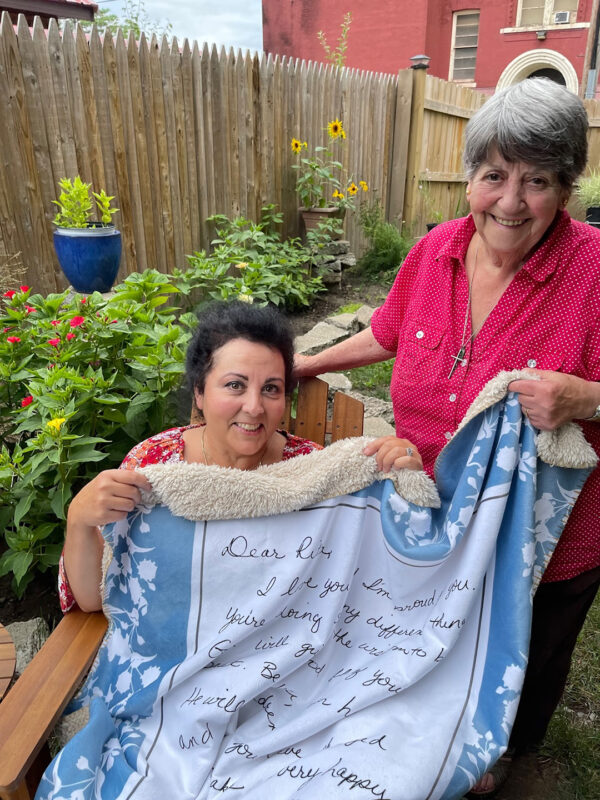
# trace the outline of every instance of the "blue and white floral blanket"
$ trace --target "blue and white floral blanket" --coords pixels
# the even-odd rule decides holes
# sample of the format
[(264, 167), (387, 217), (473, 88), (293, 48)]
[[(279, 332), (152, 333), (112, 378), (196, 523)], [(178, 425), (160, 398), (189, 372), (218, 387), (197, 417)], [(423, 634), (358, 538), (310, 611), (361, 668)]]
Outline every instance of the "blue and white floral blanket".
[(139, 800), (236, 797), (251, 800), (377, 799), (382, 800), (459, 799), (506, 747), (526, 665), (532, 596), (561, 529), (595, 459), (577, 426), (537, 437), (512, 394), (502, 400), (510, 374), (489, 386), (436, 464), (437, 491), (423, 474), (400, 472), (395, 480), (377, 480), (372, 460), (360, 454), (365, 440), (346, 440), (323, 451), (249, 473), (197, 465), (171, 465), (146, 468), (155, 492), (150, 502), (104, 532), (111, 556), (105, 576), (105, 610), (111, 625), (80, 699), (91, 704), (89, 723), (50, 764), (36, 796), (43, 799), (128, 798)]

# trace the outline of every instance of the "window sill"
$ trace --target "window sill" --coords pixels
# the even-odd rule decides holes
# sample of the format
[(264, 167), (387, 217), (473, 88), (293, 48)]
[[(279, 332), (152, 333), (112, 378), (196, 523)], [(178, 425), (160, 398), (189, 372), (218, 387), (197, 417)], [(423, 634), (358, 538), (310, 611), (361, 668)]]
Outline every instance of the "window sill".
[(513, 27), (500, 29), (501, 34), (521, 33), (530, 32), (535, 33), (539, 30), (552, 31), (582, 29), (590, 28), (590, 22), (580, 22), (578, 23), (571, 23), (547, 25), (542, 24), (525, 26), (523, 27)]

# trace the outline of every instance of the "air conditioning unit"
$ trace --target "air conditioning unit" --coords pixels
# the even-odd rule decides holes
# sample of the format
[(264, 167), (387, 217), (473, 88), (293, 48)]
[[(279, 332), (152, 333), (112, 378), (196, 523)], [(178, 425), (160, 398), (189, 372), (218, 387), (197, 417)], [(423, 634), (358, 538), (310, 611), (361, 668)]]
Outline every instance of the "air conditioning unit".
[(553, 18), (553, 24), (564, 24), (569, 22), (570, 16), (570, 11), (559, 11), (554, 13)]

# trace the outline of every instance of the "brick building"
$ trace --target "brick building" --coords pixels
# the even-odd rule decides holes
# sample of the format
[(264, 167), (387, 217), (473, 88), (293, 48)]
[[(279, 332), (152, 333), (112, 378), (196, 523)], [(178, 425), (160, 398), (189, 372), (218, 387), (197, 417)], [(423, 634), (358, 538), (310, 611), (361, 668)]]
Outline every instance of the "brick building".
[(423, 53), (430, 57), (429, 74), (477, 88), (489, 93), (535, 74), (551, 77), (582, 96), (595, 97), (597, 88), (596, 55), (598, 48), (599, 0), (371, 0), (367, 3), (362, 0), (263, 0), (263, 39), (265, 52), (321, 62), (326, 57), (316, 35), (323, 30), (330, 45), (336, 46), (344, 13), (350, 11), (352, 15), (346, 66), (382, 72), (394, 72), (410, 66), (409, 57)]

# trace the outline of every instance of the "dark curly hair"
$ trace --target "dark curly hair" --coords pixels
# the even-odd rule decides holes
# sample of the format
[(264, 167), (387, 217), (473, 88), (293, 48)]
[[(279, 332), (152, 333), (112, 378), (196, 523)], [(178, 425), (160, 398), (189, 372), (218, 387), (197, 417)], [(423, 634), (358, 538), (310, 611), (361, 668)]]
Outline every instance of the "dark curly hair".
[(292, 376), (294, 353), (293, 334), (290, 326), (283, 314), (273, 307), (263, 307), (238, 301), (214, 302), (203, 309), (198, 316), (198, 325), (188, 346), (186, 357), (186, 378), (188, 387), (193, 396), (195, 389), (203, 393), (206, 377), (213, 365), (214, 352), (231, 340), (239, 338), (265, 345), (278, 351), (282, 356), (285, 367), (285, 390), (288, 395), (294, 386)]

